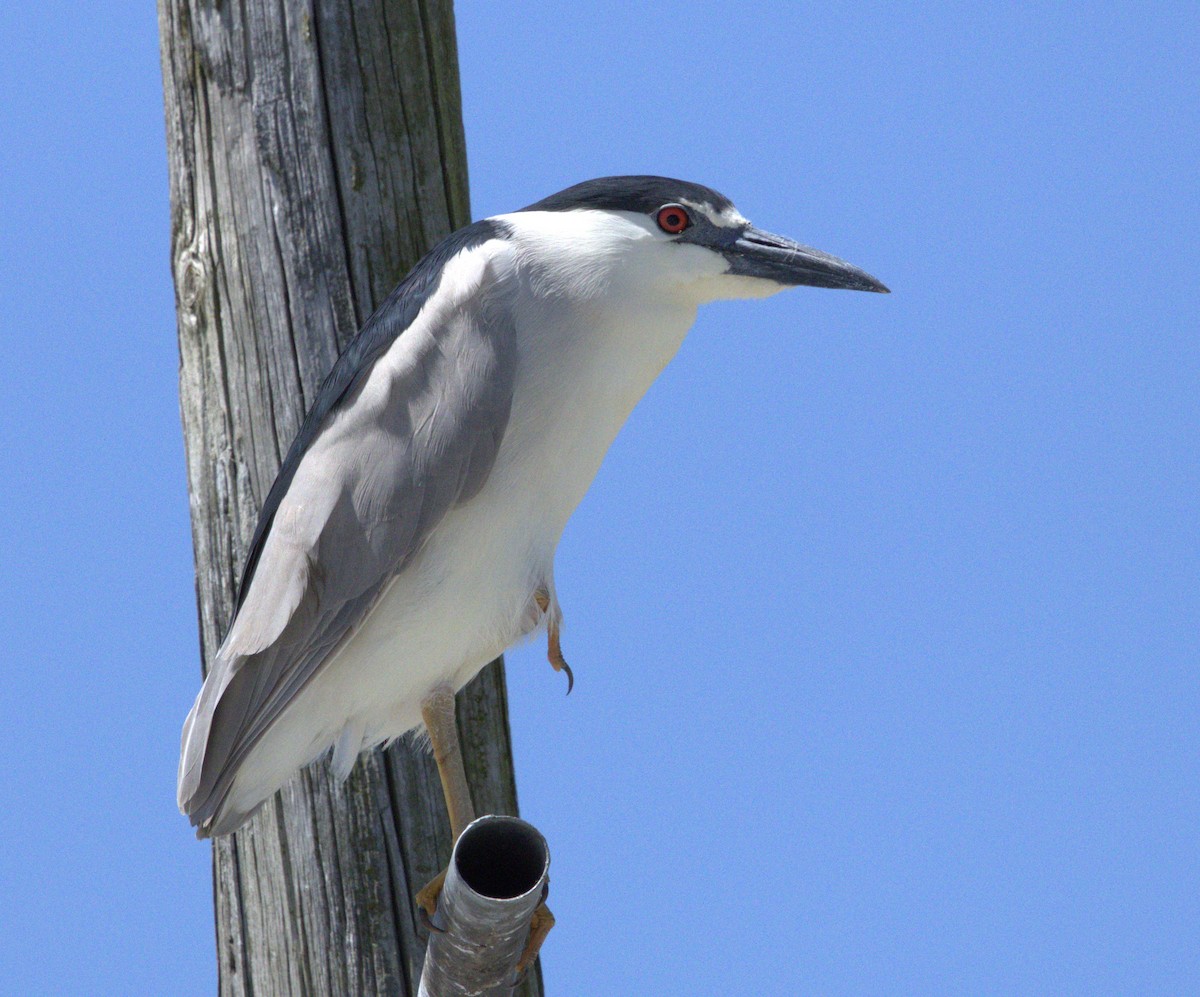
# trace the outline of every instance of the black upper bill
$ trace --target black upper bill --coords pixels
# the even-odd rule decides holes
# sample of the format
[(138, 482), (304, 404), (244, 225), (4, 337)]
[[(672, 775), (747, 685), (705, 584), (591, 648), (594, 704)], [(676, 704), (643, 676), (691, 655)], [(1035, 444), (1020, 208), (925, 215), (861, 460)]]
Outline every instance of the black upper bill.
[(866, 272), (838, 258), (779, 236), (748, 226), (724, 252), (730, 263), (729, 273), (766, 279), (788, 286), (801, 285), (889, 293), (888, 288)]

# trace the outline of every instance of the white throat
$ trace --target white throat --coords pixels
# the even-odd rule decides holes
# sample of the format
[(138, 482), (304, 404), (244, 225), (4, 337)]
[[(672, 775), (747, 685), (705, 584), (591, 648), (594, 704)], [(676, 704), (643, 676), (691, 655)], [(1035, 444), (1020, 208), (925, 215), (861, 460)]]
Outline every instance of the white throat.
[[(649, 227), (622, 213), (595, 211), (523, 212), (497, 217), (512, 230), (500, 261), (516, 303), (518, 360), (513, 408), (497, 468), (503, 478), (509, 457), (522, 473), (531, 460), (540, 464), (535, 475), (519, 479), (543, 481), (553, 494), (545, 500), (527, 497), (550, 521), (545, 524), (556, 542), (572, 511), (586, 492), (612, 442), (642, 396), (679, 349), (704, 297), (678, 271), (665, 274), (663, 246)], [(720, 272), (724, 265), (714, 253), (698, 249), (690, 263), (699, 275)]]

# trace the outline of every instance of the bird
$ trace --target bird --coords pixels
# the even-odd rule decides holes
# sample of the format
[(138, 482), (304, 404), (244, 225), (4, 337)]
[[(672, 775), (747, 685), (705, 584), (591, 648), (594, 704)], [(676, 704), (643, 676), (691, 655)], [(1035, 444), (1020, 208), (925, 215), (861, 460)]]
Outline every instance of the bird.
[(344, 780), (360, 753), (417, 730), (429, 733), (455, 838), (474, 815), (455, 732), (454, 693), (514, 643), (544, 629), (551, 665), (575, 681), (560, 649), (562, 618), (554, 578), (555, 552), (566, 525), (632, 410), (680, 347), (702, 304), (720, 299), (759, 298), (799, 285), (888, 293), (876, 278), (838, 258), (754, 227), (725, 196), (699, 184), (659, 176), (616, 176), (584, 181), (525, 207), (469, 224), (433, 247), (369, 318), (326, 376), (262, 506), (241, 577), (234, 615), (182, 730), (177, 803), (202, 838), (235, 832), (301, 768), (330, 752), (332, 769)]

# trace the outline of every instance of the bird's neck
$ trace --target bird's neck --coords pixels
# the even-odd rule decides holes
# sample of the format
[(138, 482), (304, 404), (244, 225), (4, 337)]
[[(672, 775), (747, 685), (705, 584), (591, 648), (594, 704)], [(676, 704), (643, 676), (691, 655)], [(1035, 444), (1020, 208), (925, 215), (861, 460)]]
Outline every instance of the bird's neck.
[(592, 482), (609, 447), (643, 395), (678, 350), (696, 317), (696, 305), (677, 300), (653, 301), (640, 296), (605, 294), (582, 300), (562, 293), (528, 297), (533, 307), (524, 308), (517, 332), (518, 354), (514, 402), (504, 446), (546, 494), (530, 498), (547, 520), (547, 528), (556, 538)]

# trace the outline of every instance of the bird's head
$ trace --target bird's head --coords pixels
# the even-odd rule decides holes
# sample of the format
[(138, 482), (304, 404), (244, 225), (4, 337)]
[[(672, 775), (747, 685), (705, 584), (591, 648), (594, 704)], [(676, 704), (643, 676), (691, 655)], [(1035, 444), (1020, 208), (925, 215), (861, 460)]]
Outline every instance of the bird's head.
[(581, 281), (617, 277), (701, 302), (725, 298), (765, 297), (787, 287), (803, 285), (887, 293), (888, 289), (871, 275), (839, 258), (753, 226), (726, 197), (709, 188), (689, 182), (654, 176), (617, 176), (585, 181), (540, 201), (507, 218), (525, 220), (529, 227), (545, 234), (547, 254), (558, 252), (560, 269)]

